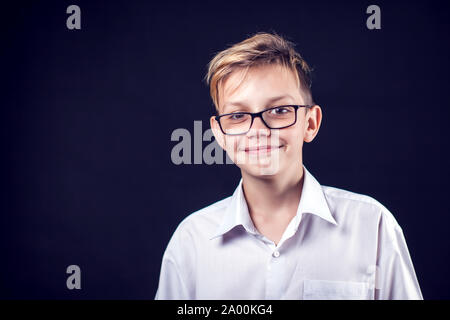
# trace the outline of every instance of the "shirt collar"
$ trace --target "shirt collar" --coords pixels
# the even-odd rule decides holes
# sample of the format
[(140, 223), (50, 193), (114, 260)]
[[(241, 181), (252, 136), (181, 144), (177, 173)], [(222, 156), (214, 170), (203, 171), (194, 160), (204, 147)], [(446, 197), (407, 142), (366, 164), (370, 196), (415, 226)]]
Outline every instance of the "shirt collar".
[[(303, 213), (308, 213), (313, 214), (337, 226), (337, 223), (333, 217), (327, 203), (325, 196), (319, 183), (303, 165), (304, 172), (302, 192), (299, 204), (295, 218), (298, 224)], [(246, 230), (246, 231), (254, 234), (258, 233), (250, 217), (242, 186), (243, 179), (241, 178), (239, 183), (232, 196), (229, 204), (226, 209), (222, 222), (210, 239), (213, 239), (226, 233), (238, 225), (242, 225)]]

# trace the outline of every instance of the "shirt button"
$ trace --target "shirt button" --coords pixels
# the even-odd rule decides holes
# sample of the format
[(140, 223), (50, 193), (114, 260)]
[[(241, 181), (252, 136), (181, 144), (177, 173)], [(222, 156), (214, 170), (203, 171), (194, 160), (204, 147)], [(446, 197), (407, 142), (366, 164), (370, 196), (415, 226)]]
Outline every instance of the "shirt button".
[(276, 250), (276, 251), (273, 252), (273, 256), (276, 258), (278, 258), (280, 256), (280, 252)]

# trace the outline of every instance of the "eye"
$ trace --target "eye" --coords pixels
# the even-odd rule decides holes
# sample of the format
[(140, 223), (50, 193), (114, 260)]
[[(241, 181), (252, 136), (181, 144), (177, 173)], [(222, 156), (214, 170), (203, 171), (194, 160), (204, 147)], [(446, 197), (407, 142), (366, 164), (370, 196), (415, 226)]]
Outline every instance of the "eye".
[(281, 106), (283, 107), (277, 107), (273, 109), (270, 111), (272, 114), (279, 115), (285, 114), (290, 112), (290, 108), (289, 107), (285, 107)]
[(239, 120), (243, 118), (244, 116), (244, 114), (236, 113), (234, 114), (232, 114), (228, 116), (228, 119), (231, 120)]

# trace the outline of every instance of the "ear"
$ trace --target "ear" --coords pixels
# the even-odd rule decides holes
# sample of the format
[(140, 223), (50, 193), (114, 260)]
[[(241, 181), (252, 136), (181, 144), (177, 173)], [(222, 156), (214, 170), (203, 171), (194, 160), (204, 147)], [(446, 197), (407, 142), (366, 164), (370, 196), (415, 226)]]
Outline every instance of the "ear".
[(319, 105), (314, 105), (313, 107), (308, 110), (307, 111), (305, 117), (305, 122), (304, 141), (308, 143), (312, 141), (318, 133), (321, 123), (322, 117), (322, 113), (321, 109)]
[(219, 123), (216, 121), (215, 116), (211, 116), (210, 119), (210, 125), (214, 136), (217, 142), (222, 148), (222, 149), (226, 150), (225, 147), (225, 142), (224, 135), (221, 130), (219, 126)]

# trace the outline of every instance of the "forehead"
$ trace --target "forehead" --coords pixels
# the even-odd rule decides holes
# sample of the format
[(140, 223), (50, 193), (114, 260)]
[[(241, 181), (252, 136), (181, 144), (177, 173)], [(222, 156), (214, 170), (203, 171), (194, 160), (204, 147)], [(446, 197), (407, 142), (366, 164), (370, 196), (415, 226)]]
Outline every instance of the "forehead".
[(219, 100), (219, 109), (225, 112), (229, 107), (230, 103), (237, 102), (247, 103), (253, 106), (262, 106), (274, 97), (279, 96), (291, 96), (298, 104), (303, 102), (298, 85), (298, 82), (293, 71), (284, 66), (276, 64), (255, 66), (247, 69), (241, 68), (234, 71), (218, 86)]

